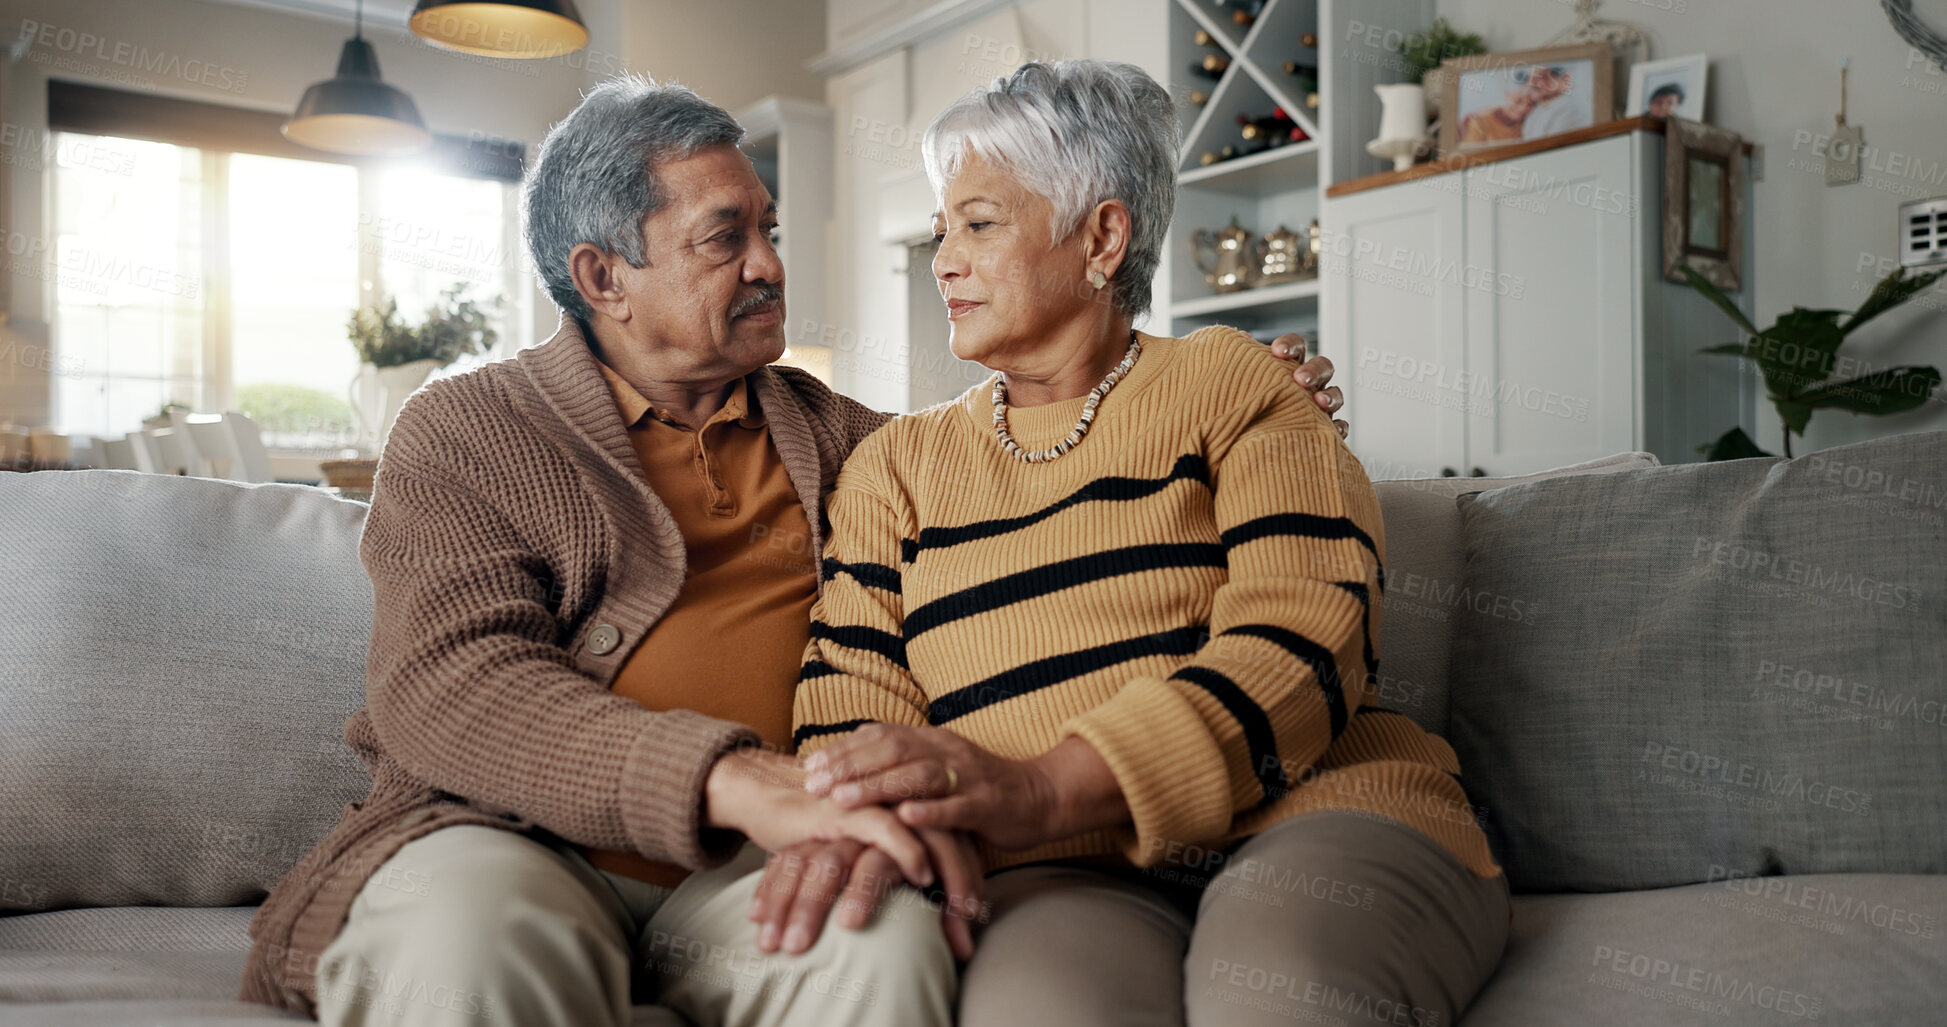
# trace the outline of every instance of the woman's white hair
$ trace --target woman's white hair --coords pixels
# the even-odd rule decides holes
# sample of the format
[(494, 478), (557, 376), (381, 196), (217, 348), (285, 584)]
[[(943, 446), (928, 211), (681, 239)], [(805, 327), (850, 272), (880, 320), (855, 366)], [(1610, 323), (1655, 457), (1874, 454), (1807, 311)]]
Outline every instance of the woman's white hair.
[(1100, 202), (1118, 199), (1129, 209), (1133, 226), (1124, 259), (1111, 284), (1116, 308), (1133, 319), (1150, 311), (1151, 286), (1171, 220), (1175, 196), (1175, 167), (1180, 131), (1170, 94), (1143, 70), (1128, 63), (1092, 60), (1032, 62), (953, 103), (931, 123), (921, 147), (929, 179), (937, 197), (959, 172), (968, 152), (1008, 170), (1029, 190), (1052, 201), (1051, 245), (1067, 237)]

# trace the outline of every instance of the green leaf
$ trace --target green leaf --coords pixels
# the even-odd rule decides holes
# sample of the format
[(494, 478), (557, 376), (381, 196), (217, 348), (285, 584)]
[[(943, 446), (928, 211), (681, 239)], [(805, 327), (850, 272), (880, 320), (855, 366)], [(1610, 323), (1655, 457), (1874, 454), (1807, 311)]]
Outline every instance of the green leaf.
[(1733, 427), (1712, 443), (1705, 446), (1697, 446), (1697, 451), (1704, 456), (1706, 461), (1717, 461), (1761, 457), (1768, 457), (1773, 455), (1759, 448), (1740, 427)]
[(1866, 300), (1852, 316), (1842, 330), (1848, 334), (1879, 315), (1899, 306), (1916, 294), (1926, 289), (1947, 274), (1947, 269), (1905, 278), (1906, 267), (1898, 267), (1880, 281)]
[(1932, 366), (1902, 366), (1821, 387), (1795, 397), (1807, 410), (1831, 408), (1872, 415), (1884, 415), (1912, 410), (1922, 405), (1942, 381), (1941, 372)]
[(1692, 287), (1720, 309), (1749, 335), (1760, 335), (1758, 330), (1735, 304), (1724, 293), (1689, 266), (1683, 265), (1678, 268)]
[(1844, 311), (1794, 308), (1751, 342), (1751, 354), (1762, 368), (1772, 400), (1788, 399), (1827, 378), (1831, 372), (1838, 348), (1845, 339), (1836, 322)]
[(1748, 343), (1730, 343), (1717, 346), (1702, 348), (1698, 352), (1704, 354), (1713, 354), (1739, 356), (1749, 356), (1748, 351), (1749, 347)]
[(1812, 413), (1812, 408), (1794, 399), (1781, 399), (1773, 396), (1774, 405), (1787, 432), (1791, 434), (1803, 435)]

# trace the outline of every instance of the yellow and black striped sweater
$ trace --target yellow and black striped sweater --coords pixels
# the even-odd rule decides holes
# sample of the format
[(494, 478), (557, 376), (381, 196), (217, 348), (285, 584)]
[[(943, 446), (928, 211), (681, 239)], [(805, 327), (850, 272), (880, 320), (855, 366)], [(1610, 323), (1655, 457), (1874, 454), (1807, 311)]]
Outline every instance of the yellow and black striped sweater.
[[(1139, 866), (1174, 861), (1311, 810), (1351, 810), (1398, 820), (1431, 836), (1479, 876), (1499, 874), (1459, 784), (1452, 748), (1405, 717), (1366, 704), (1368, 675), (1376, 673), (1384, 540), (1378, 504), (1366, 475), (1323, 413), (1288, 380), (1288, 369), (1241, 331), (1211, 327), (1179, 340), (1146, 336), (1133, 371), (1104, 399), (1087, 439), (1058, 461), (1030, 466), (1005, 453), (995, 438), (987, 383), (951, 403), (893, 420), (850, 456), (828, 505), (832, 529), (794, 714), (801, 754), (869, 721), (943, 726), (1006, 758), (1029, 759), (1078, 734), (1110, 765), (1133, 813), (1133, 830), (1092, 833), (1024, 852), (986, 852), (990, 869), (1034, 861), (1122, 855)], [(1025, 449), (1049, 446), (1075, 423), (1084, 401), (1009, 410), (1010, 430)]]

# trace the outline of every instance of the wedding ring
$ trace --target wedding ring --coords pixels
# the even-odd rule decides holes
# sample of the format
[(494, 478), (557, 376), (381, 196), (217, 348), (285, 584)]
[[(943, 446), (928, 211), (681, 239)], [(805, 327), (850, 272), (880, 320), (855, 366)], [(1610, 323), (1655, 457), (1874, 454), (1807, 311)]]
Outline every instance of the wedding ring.
[(958, 776), (956, 771), (952, 767), (948, 766), (945, 770), (947, 777), (947, 783), (945, 794), (952, 794), (957, 792), (958, 784)]

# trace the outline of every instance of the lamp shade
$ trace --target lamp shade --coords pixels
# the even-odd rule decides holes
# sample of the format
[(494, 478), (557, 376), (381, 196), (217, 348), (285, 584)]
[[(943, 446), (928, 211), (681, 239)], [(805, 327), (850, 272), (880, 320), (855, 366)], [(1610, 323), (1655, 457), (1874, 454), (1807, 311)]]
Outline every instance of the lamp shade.
[(419, 0), (408, 23), (414, 34), (436, 45), (476, 55), (522, 59), (557, 57), (585, 46), (590, 36), (572, 0)]
[(368, 156), (398, 156), (418, 152), (430, 146), (432, 138), (410, 97), (381, 80), (374, 48), (360, 37), (345, 41), (335, 77), (309, 86), (292, 117), (281, 126), (284, 137), (302, 145), (331, 152)]

